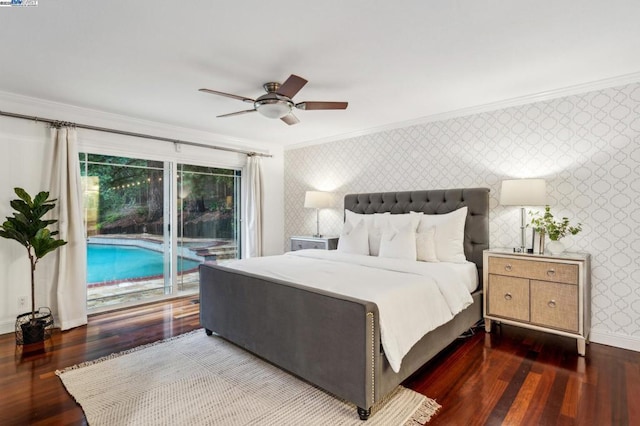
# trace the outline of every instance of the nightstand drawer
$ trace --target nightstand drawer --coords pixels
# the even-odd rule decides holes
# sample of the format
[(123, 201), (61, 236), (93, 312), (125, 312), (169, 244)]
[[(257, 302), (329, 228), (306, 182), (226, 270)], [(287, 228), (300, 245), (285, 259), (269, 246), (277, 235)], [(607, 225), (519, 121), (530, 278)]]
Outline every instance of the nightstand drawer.
[(531, 322), (536, 324), (574, 332), (578, 332), (578, 290), (577, 286), (564, 284), (531, 280)]
[(290, 247), (291, 251), (295, 251), (299, 250), (308, 249), (334, 250), (337, 248), (338, 238), (337, 236), (324, 236), (320, 237), (302, 236), (294, 236), (290, 238)]
[(529, 280), (520, 278), (509, 277), (500, 275), (489, 275), (489, 293), (487, 310), (487, 314), (524, 321), (529, 321)]
[(328, 247), (324, 241), (315, 241), (303, 240), (291, 239), (291, 250), (296, 251), (294, 250), (311, 249), (325, 249)]
[(552, 262), (522, 260), (518, 259), (499, 257), (491, 257), (489, 260), (489, 273), (532, 279), (578, 285), (578, 265)]

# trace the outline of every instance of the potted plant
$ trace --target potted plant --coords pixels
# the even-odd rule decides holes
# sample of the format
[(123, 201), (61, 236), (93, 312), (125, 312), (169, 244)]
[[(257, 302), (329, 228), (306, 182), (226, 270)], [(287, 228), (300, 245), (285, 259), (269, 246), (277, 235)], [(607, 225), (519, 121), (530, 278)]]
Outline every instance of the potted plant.
[(28, 344), (43, 341), (45, 337), (45, 327), (50, 324), (50, 311), (47, 319), (37, 313), (35, 307), (35, 271), (38, 261), (47, 254), (66, 244), (64, 240), (53, 238), (59, 231), (50, 231), (49, 226), (55, 224), (58, 220), (50, 219), (46, 220), (42, 219), (45, 214), (54, 208), (56, 199), (49, 199), (49, 192), (42, 191), (32, 198), (23, 188), (13, 188), (19, 199), (11, 200), (10, 205), (15, 211), (12, 217), (6, 217), (6, 221), (0, 226), (0, 237), (15, 240), (25, 247), (27, 251), (31, 270), (31, 313), (19, 315), (18, 319), (27, 317), (25, 321), (17, 321), (16, 333), (22, 331), (22, 339), (17, 339), (18, 343)]
[(529, 212), (532, 217), (531, 224), (534, 229), (542, 234), (544, 239), (544, 234), (548, 235), (551, 241), (547, 246), (547, 247), (551, 254), (558, 254), (564, 252), (564, 244), (559, 240), (570, 234), (575, 235), (582, 230), (580, 222), (575, 226), (571, 226), (569, 219), (563, 216), (560, 220), (556, 220), (550, 210), (550, 206), (546, 204), (544, 213), (541, 217), (538, 212)]

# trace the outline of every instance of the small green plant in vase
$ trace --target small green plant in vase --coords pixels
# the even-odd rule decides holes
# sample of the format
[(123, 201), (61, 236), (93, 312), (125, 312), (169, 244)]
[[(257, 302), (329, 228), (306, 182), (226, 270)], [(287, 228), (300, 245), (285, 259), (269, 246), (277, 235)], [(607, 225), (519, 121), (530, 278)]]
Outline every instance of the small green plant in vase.
[(546, 204), (544, 214), (541, 216), (539, 212), (528, 212), (532, 217), (531, 224), (533, 229), (544, 235), (548, 235), (551, 242), (547, 246), (548, 250), (553, 254), (557, 254), (564, 251), (564, 245), (559, 241), (563, 238), (570, 234), (575, 235), (582, 231), (582, 228), (580, 223), (574, 226), (571, 225), (569, 219), (563, 216), (560, 220), (556, 220), (550, 210), (550, 206)]

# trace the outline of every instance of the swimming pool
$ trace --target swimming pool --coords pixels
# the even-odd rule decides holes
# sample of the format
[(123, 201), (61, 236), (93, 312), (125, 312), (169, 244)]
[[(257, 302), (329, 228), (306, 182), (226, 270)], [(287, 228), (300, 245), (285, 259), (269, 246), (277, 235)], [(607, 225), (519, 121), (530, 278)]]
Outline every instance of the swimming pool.
[[(155, 276), (162, 276), (164, 272), (164, 264), (163, 253), (135, 246), (103, 244), (87, 244), (87, 284), (94, 284), (106, 282), (138, 279)], [(178, 259), (179, 272), (186, 271), (197, 268), (199, 262), (182, 257)]]

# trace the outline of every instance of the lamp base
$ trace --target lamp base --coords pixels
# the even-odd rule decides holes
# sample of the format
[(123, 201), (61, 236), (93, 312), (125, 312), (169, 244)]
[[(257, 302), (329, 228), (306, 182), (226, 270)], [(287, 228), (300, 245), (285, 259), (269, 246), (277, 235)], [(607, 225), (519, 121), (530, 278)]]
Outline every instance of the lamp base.
[(313, 237), (317, 238), (321, 238), (324, 236), (321, 234), (313, 234)]
[(521, 206), (521, 245), (518, 251), (520, 253), (525, 253), (527, 252), (526, 245), (525, 240), (526, 242), (526, 215), (525, 208)]

